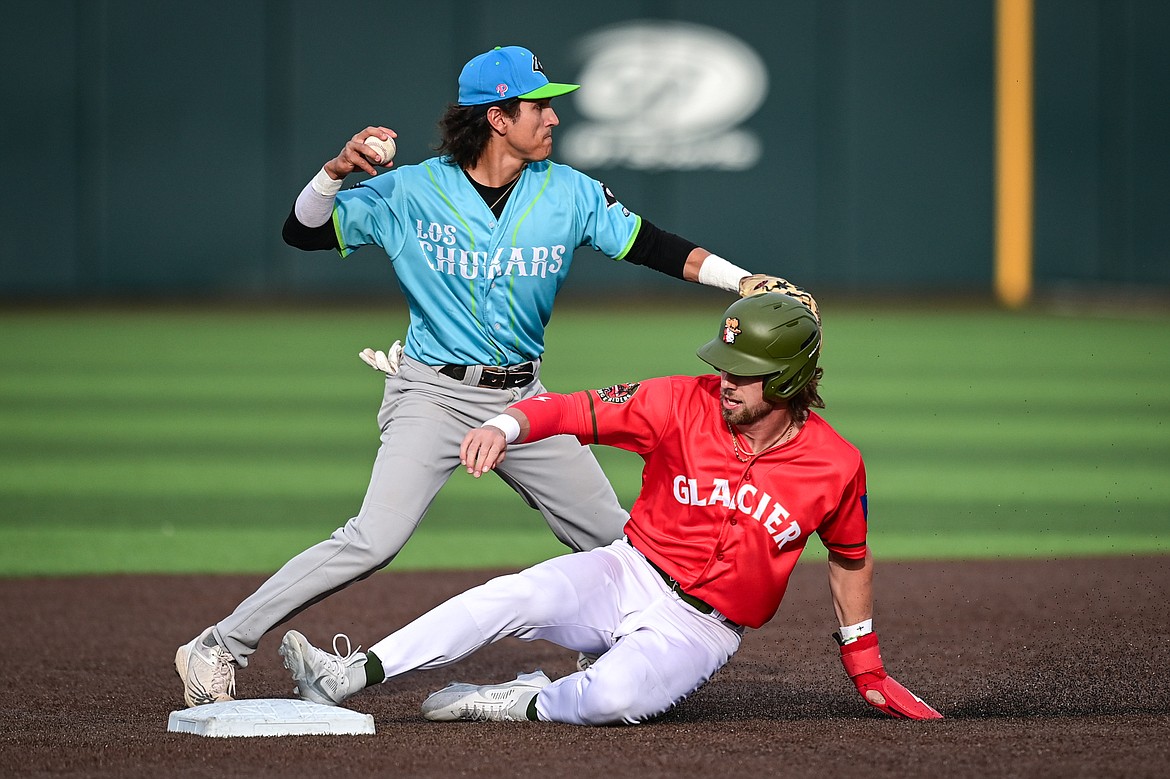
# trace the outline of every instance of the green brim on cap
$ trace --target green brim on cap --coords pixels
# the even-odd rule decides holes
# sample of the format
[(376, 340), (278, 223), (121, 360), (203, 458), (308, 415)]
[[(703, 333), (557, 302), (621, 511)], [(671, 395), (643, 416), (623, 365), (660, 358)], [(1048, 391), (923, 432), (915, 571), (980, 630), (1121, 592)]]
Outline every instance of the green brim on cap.
[(717, 370), (741, 377), (751, 377), (771, 374), (777, 371), (776, 362), (761, 358), (725, 343), (721, 338), (716, 338), (697, 349), (696, 353), (699, 358)]
[(518, 99), (527, 100), (539, 100), (551, 98), (567, 94), (579, 89), (580, 85), (572, 84), (554, 83), (550, 82), (541, 87), (524, 94), (518, 96)]

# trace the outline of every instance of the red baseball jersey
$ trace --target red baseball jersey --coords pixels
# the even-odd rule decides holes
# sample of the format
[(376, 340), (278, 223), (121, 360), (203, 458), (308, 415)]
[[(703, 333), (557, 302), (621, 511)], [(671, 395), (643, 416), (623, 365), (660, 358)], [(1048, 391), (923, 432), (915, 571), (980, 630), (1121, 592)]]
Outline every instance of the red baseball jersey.
[(684, 591), (709, 603), (737, 624), (757, 629), (776, 614), (791, 573), (811, 533), (816, 532), (827, 549), (856, 560), (866, 556), (866, 478), (861, 453), (814, 412), (792, 440), (742, 462), (737, 459), (729, 429), (721, 414), (719, 376), (667, 377), (564, 395), (547, 393), (514, 405), (528, 417), (531, 431), (526, 441), (569, 433), (585, 444), (604, 444), (635, 452), (644, 459), (643, 484), (625, 529), (629, 542), (681, 585)]

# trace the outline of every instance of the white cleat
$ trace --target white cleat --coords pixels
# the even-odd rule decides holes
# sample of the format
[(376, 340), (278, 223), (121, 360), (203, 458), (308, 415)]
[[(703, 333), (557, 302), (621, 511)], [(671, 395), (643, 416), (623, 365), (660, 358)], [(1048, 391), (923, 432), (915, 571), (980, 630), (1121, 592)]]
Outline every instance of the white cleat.
[(177, 650), (175, 658), (175, 668), (184, 685), (184, 701), (191, 707), (219, 702), (233, 701), (235, 692), (235, 661), (229, 651), (217, 644), (209, 646), (204, 642), (213, 631), (209, 628), (197, 637)]
[[(365, 687), (365, 665), (368, 657), (358, 649), (351, 652), (349, 638), (344, 634), (336, 634), (333, 641), (334, 655), (314, 647), (299, 631), (291, 630), (285, 634), (278, 652), (284, 659), (284, 667), (290, 671), (296, 686), (294, 691), (301, 699), (315, 703), (335, 706)], [(346, 655), (342, 656), (337, 645), (339, 638), (345, 640)]]
[(533, 697), (552, 681), (540, 670), (527, 674), (520, 674), (516, 680), (500, 684), (479, 686), (465, 683), (452, 683), (445, 688), (430, 695), (422, 704), (422, 713), (427, 720), (438, 721), (528, 721), (527, 710)]

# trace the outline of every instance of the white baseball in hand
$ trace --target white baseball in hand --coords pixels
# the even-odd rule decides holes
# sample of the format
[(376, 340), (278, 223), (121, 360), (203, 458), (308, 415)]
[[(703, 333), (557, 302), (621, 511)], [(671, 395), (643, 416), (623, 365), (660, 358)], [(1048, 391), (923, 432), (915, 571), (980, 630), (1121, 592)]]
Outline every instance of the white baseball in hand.
[(396, 145), (393, 138), (388, 138), (384, 140), (377, 136), (373, 135), (365, 138), (362, 142), (374, 150), (377, 156), (373, 161), (379, 164), (384, 165), (390, 162), (394, 157), (396, 153)]

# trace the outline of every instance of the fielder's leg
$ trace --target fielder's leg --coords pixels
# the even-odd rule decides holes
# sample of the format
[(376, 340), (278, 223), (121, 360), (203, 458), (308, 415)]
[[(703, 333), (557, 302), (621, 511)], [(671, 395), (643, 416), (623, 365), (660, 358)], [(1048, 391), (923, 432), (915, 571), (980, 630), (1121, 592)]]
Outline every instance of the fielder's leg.
[[(620, 504), (610, 483), (590, 449), (570, 436), (555, 436), (537, 442), (510, 446), (505, 459), (496, 469), (498, 475), (524, 498), (529, 505), (539, 510), (558, 539), (575, 551), (587, 550), (606, 545), (623, 536), (624, 526), (629, 516)], [(543, 385), (537, 382), (522, 395), (528, 397), (545, 391)]]
[(398, 375), (388, 379), (379, 418), (382, 442), (374, 464), (368, 489), (359, 513), (325, 540), (291, 559), (214, 628), (218, 640), (242, 667), (268, 631), (316, 602), (384, 567), (395, 557), (413, 533), (437, 493), (458, 464), (459, 447), (468, 426), (465, 420), (454, 415), (449, 407), (435, 402), (437, 375), (431, 368), (404, 359)]

